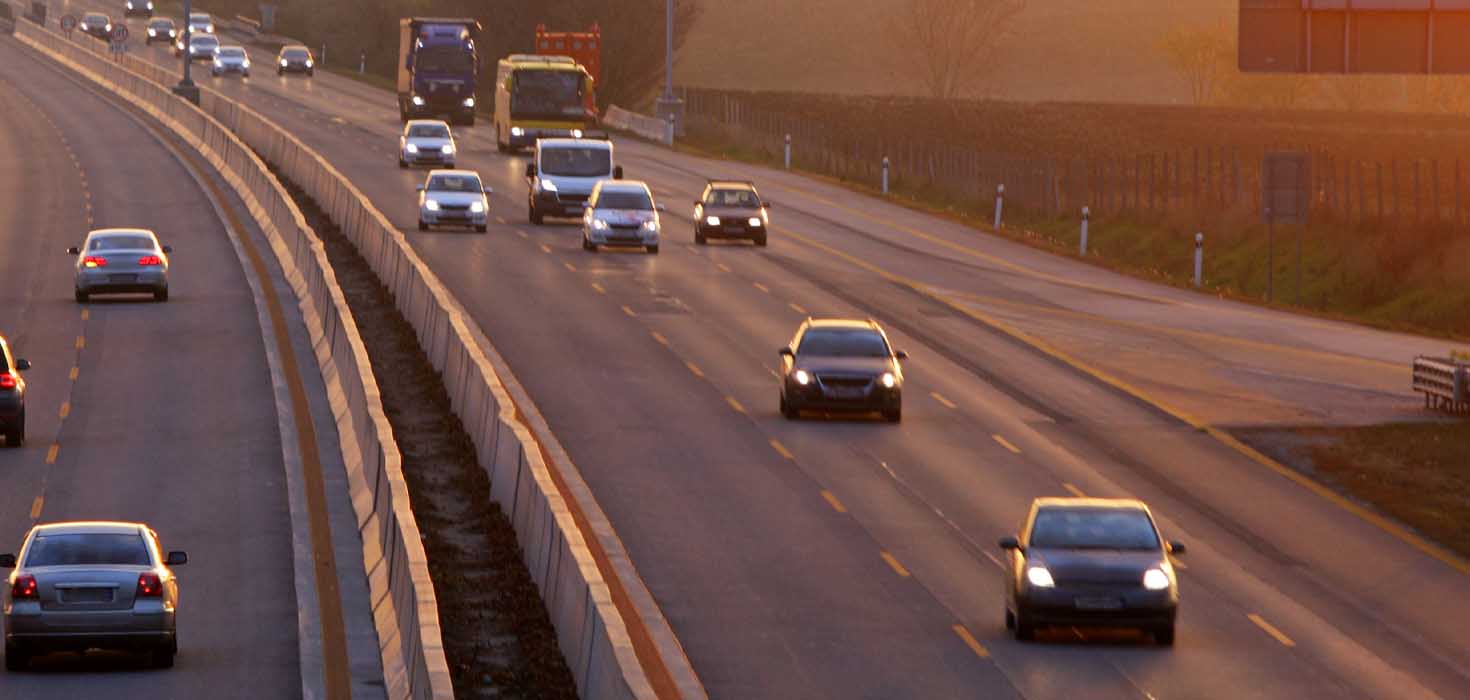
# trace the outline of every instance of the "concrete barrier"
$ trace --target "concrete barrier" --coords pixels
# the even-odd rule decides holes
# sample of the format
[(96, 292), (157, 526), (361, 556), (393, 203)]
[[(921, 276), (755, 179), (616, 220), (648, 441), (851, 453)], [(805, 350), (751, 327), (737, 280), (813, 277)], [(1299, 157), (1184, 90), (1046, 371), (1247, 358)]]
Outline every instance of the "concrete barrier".
[(669, 124), (657, 118), (629, 111), (612, 104), (603, 115), (602, 123), (608, 127), (632, 133), (646, 139), (669, 145), (671, 142), (671, 133)]
[[(579, 475), (559, 447), (539, 444), (498, 372), (504, 361), (487, 355), (462, 308), (381, 212), (324, 158), (251, 109), (204, 88), (198, 110), (170, 94), (175, 75), (134, 56), (110, 57), (104, 47), (70, 42), (53, 32), (31, 27), (23, 32), (25, 42), (63, 56), (152, 112), (215, 159), (269, 235), (283, 266), (289, 264), (304, 313), (320, 322), (316, 349), (340, 433), (362, 537), (390, 698), (452, 698), (438, 627), (437, 607), (394, 444), (362, 343), (318, 239), (262, 161), (271, 162), (315, 200), (359, 250), (417, 333), (420, 344), (438, 373), (492, 483), (487, 497), (498, 503), (514, 525), (525, 560), (554, 624), (559, 643), (583, 700), (703, 700), (708, 697)], [(615, 598), (620, 595), (627, 603), (645, 654), (641, 656)], [(593, 548), (611, 562), (612, 585), (598, 565)], [(659, 674), (663, 691), (656, 694), (650, 673)], [(577, 517), (590, 522), (585, 533)]]

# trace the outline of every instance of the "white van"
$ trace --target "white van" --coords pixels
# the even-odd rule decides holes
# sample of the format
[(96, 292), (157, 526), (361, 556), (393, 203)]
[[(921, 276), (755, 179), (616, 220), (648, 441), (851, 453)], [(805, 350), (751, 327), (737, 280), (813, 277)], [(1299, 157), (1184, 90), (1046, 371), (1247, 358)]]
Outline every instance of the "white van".
[(622, 167), (614, 165), (614, 149), (611, 141), (591, 139), (552, 138), (537, 140), (532, 162), (527, 164), (526, 173), (528, 184), (528, 209), (530, 223), (540, 225), (546, 217), (582, 218), (588, 199), (598, 182), (623, 178)]

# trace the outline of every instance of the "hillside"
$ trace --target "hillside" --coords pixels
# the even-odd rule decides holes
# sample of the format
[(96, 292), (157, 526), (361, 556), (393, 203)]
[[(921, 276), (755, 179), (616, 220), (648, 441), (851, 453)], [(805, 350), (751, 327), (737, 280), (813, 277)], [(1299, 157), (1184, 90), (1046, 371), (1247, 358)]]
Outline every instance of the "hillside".
[[(739, 3), (707, 2), (675, 67), (678, 82), (702, 87), (870, 94), (913, 94), (913, 89), (900, 70), (902, 53), (890, 37), (893, 11), (907, 0), (745, 0)], [(1189, 98), (1183, 83), (1168, 70), (1155, 48), (1161, 35), (1183, 25), (1226, 22), (1233, 25), (1237, 0), (1189, 0), (1182, 2), (1143, 0), (1031, 0), (1005, 43), (1005, 58), (990, 97), (1023, 101), (1184, 102)]]

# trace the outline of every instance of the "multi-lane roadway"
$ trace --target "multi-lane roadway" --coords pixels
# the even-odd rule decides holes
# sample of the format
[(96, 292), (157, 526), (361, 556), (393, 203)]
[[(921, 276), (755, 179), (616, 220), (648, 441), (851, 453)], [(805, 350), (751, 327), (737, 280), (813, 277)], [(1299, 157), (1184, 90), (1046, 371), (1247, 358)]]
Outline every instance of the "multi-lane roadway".
[[(320, 71), (314, 79), (268, 74), (201, 81), (271, 117), (327, 157), (395, 222), (505, 357), (597, 495), (713, 698), (1072, 697), (1454, 698), (1470, 689), (1470, 613), (1465, 572), (1411, 536), (1397, 534), (1262, 464), (1156, 404), (1210, 426), (1250, 418), (1373, 416), (1405, 410), (1398, 363), (1423, 341), (1253, 309), (1129, 280), (977, 234), (972, 230), (785, 174), (687, 156), (623, 139), (616, 146), (629, 178), (647, 180), (668, 209), (662, 256), (584, 253), (575, 223), (526, 224), (524, 158), (499, 155), (486, 128), (458, 129), (459, 167), (476, 168), (495, 190), (489, 233), (417, 232), (414, 187), (424, 174), (396, 168), (397, 113), (391, 94)], [(1152, 505), (1168, 537), (1187, 543), (1178, 645), (1163, 650), (1136, 636), (1064, 631), (1021, 645), (1004, 634), (998, 537), (1013, 533), (1033, 496), (1070, 494), (1141, 497)], [(783, 421), (776, 409), (776, 351), (806, 316), (874, 316), (908, 354), (905, 419), (901, 426), (857, 420)], [(756, 179), (775, 206), (770, 248), (693, 244), (688, 201), (715, 175)], [(132, 50), (173, 66), (166, 48)]]

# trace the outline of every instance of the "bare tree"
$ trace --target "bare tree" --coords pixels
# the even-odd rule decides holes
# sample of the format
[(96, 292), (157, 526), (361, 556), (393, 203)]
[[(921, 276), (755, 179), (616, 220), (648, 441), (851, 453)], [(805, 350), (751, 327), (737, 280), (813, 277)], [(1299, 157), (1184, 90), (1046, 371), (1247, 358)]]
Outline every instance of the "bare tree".
[(935, 98), (950, 100), (969, 95), (992, 75), (1000, 55), (1000, 43), (1015, 18), (1025, 7), (1025, 0), (906, 0), (897, 13), (895, 37), (903, 50), (904, 68), (913, 69), (929, 95)]
[(1235, 70), (1232, 59), (1233, 47), (1228, 29), (1223, 26), (1202, 25), (1177, 29), (1166, 34), (1160, 42), (1158, 48), (1163, 56), (1189, 87), (1192, 103), (1198, 106), (1212, 103), (1216, 100), (1222, 85)]

